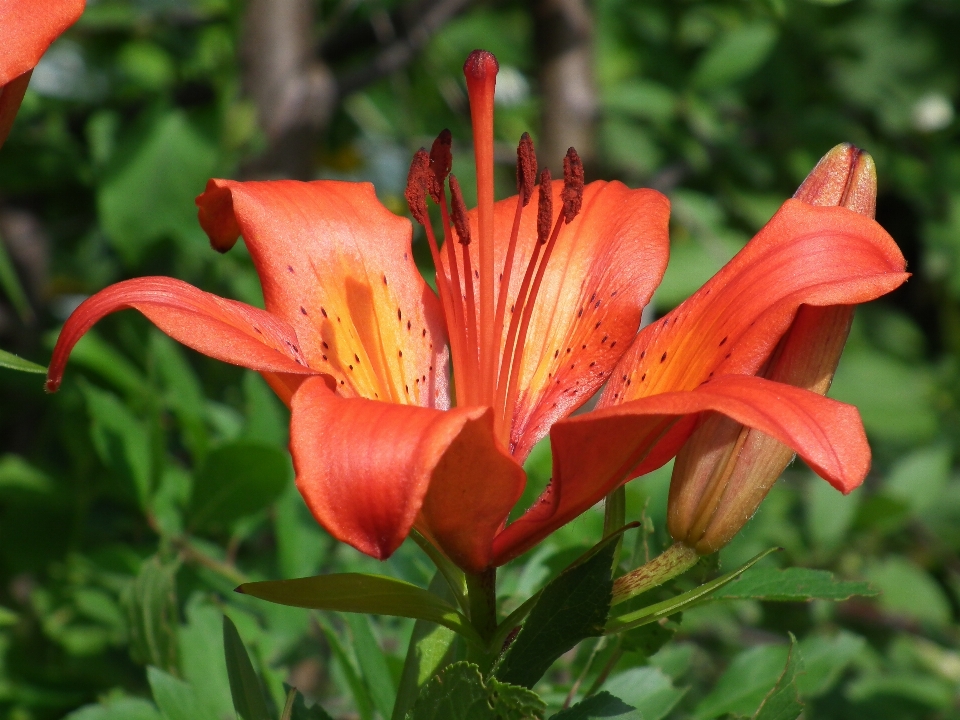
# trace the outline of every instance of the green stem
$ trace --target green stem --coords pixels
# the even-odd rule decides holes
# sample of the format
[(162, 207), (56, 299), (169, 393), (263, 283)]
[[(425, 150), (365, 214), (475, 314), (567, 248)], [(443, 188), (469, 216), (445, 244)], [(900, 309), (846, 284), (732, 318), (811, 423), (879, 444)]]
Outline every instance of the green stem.
[[(477, 574), (465, 573), (469, 611), (469, 619), (485, 644), (489, 644), (496, 632), (497, 626), (496, 593), (496, 568), (490, 568)], [(468, 659), (480, 666), (481, 670), (485, 673), (490, 669), (496, 649), (491, 648), (486, 652), (471, 648)]]
[(412, 530), (410, 535), (418, 545), (431, 559), (447, 583), (457, 603), (466, 614), (470, 611), (467, 601), (464, 573), (456, 566), (418, 531)]
[(619, 604), (653, 588), (661, 585), (685, 572), (694, 566), (700, 557), (696, 551), (682, 543), (677, 542), (661, 554), (642, 566), (619, 578), (614, 583), (612, 605)]
[[(605, 503), (603, 537), (605, 538), (623, 527), (625, 523), (626, 502), (625, 495), (625, 487), (622, 485), (606, 496)], [(614, 553), (612, 565), (615, 574), (619, 563), (623, 540), (621, 535)]]

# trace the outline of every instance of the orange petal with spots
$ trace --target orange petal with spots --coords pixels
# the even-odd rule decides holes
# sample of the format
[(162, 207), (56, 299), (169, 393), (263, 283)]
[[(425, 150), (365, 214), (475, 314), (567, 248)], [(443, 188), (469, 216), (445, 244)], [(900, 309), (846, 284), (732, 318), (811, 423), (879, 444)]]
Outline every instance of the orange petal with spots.
[(52, 42), (79, 18), (84, 8), (84, 0), (0, 0), (0, 146), (7, 136), (28, 84), (31, 72)]
[(415, 525), (459, 566), (474, 572), (489, 566), (493, 537), (522, 493), (525, 478), (522, 468), (497, 444), (493, 430), (493, 416), (490, 408), (459, 408), (447, 411), (336, 396), (319, 377), (306, 380), (292, 398), (291, 446), (299, 489), (314, 516), (333, 536), (376, 558), (384, 559), (394, 552)]
[[(668, 226), (669, 200), (654, 190), (632, 190), (619, 182), (597, 182), (585, 186), (582, 210), (576, 218), (561, 230), (537, 295), (524, 348), (518, 401), (512, 412), (511, 442), (514, 456), (521, 462), (538, 440), (546, 436), (551, 425), (580, 407), (607, 379), (639, 328), (641, 314), (665, 271), (669, 249)], [(510, 308), (514, 306), (537, 236), (537, 203), (532, 201), (523, 212), (509, 289), (505, 327), (510, 323)], [(501, 278), (518, 198), (514, 197), (495, 203), (495, 269)], [(563, 181), (553, 182), (553, 205), (559, 215)], [(476, 210), (469, 215), (474, 235), (478, 233)], [(502, 352), (507, 326), (499, 341)]]
[(689, 392), (672, 392), (647, 397), (560, 421), (551, 431), (554, 478), (541, 500), (495, 539), (494, 562), (499, 565), (515, 557), (602, 499), (627, 479), (651, 471), (674, 455), (691, 432), (697, 413), (715, 411), (765, 433), (794, 449), (815, 471), (838, 487), (853, 487), (861, 483), (869, 470), (870, 452), (857, 408), (798, 388), (751, 376), (730, 375), (717, 378)]
[(115, 311), (131, 308), (139, 311), (172, 338), (208, 356), (265, 373), (281, 397), (289, 397), (283, 386), (293, 389), (303, 375), (316, 374), (306, 364), (300, 352), (297, 335), (287, 322), (266, 311), (202, 291), (182, 281), (165, 277), (144, 277), (114, 284), (85, 300), (70, 316), (60, 332), (48, 370), (47, 389), (52, 392), (59, 387), (68, 357), (76, 342), (101, 318)]
[(413, 230), (408, 220), (390, 213), (377, 199), (371, 184), (328, 181), (303, 182), (289, 181), (245, 182), (212, 179), (197, 200), (200, 221), (216, 250), (227, 251), (242, 234), (262, 282), (266, 309), (287, 321), (295, 330), (308, 365), (333, 377), (341, 395), (436, 407), (447, 407), (446, 338), (440, 302), (416, 269), (410, 247)]
[(874, 221), (842, 207), (817, 207), (789, 199), (771, 220), (719, 273), (679, 307), (642, 331), (618, 367), (600, 402), (601, 407), (672, 390), (691, 390), (710, 377), (725, 374), (754, 374), (761, 368), (788, 327), (801, 304), (820, 306), (862, 303), (877, 298), (902, 284), (907, 277), (904, 258), (892, 238)]

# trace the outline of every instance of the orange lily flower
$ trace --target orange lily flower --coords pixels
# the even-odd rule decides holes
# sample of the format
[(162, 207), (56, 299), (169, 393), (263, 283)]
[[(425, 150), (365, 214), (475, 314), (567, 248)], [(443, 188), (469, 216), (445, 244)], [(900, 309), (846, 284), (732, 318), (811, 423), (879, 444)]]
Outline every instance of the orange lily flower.
[(27, 87), (33, 69), (52, 42), (81, 16), (86, 0), (0, 0), (0, 147), (6, 139)]
[[(205, 354), (259, 371), (291, 409), (291, 447), (299, 489), (315, 517), (332, 535), (377, 558), (389, 557), (414, 527), (469, 573), (480, 572), (517, 556), (632, 477), (655, 468), (677, 453), (701, 412), (712, 410), (767, 433), (795, 450), (831, 482), (849, 485), (862, 481), (870, 458), (857, 410), (805, 390), (754, 377), (802, 305), (850, 304), (873, 299), (904, 282), (904, 261), (892, 239), (874, 222), (842, 208), (819, 208), (790, 200), (752, 242), (691, 300), (638, 335), (641, 313), (663, 275), (668, 255), (668, 201), (654, 190), (631, 190), (619, 182), (585, 184), (576, 152), (568, 153), (563, 181), (551, 182), (544, 172), (536, 189), (536, 159), (527, 136), (518, 149), (518, 196), (493, 202), (493, 97), (497, 63), (491, 54), (476, 50), (464, 65), (474, 130), (479, 208), (467, 212), (450, 167), (448, 132), (414, 158), (407, 195), (412, 213), (424, 224), (437, 272), (438, 295), (420, 277), (410, 251), (412, 226), (380, 205), (370, 185), (335, 182), (238, 182), (213, 179), (199, 198), (200, 220), (216, 250), (227, 251), (242, 235), (263, 283), (265, 311), (220, 298), (171, 278), (144, 278), (117, 283), (86, 300), (65, 323), (51, 361), (47, 389), (57, 388), (71, 347), (98, 318), (122, 308), (136, 308), (173, 338)], [(554, 459), (553, 481), (538, 503), (512, 525), (504, 523), (526, 484), (522, 463), (535, 443), (550, 434)], [(427, 196), (439, 203), (444, 242), (434, 237), (427, 210)], [(606, 383), (599, 410), (569, 417)], [(525, 209), (537, 190), (537, 210)]]

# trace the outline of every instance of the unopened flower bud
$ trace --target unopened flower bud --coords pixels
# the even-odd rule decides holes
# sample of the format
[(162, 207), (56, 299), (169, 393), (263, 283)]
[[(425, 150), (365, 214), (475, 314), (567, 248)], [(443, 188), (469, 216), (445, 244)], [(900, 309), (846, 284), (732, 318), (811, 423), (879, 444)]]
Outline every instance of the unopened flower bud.
[[(673, 537), (703, 555), (717, 551), (728, 543), (751, 517), (776, 480), (793, 458), (793, 450), (764, 433), (739, 424), (722, 415), (709, 412), (678, 454), (671, 483), (668, 507), (668, 530)], [(803, 388), (824, 395), (829, 389), (852, 322), (853, 306), (845, 305), (818, 307), (803, 305), (760, 374), (768, 379)], [(848, 144), (837, 146), (824, 156), (793, 196), (797, 199), (816, 206), (841, 206), (872, 218), (875, 213), (877, 184), (875, 166), (870, 155)]]

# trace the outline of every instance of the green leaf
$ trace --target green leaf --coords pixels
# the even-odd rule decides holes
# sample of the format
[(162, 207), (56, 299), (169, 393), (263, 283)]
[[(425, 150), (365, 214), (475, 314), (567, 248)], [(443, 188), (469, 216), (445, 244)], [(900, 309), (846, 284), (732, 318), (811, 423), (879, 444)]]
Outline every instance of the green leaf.
[(114, 394), (97, 388), (87, 383), (82, 383), (81, 387), (92, 422), (90, 429), (93, 444), (103, 463), (128, 480), (136, 492), (141, 508), (147, 509), (152, 489), (150, 437), (145, 427)]
[(716, 579), (675, 597), (611, 619), (607, 623), (605, 632), (609, 634), (616, 633), (653, 622), (704, 602), (715, 592), (732, 581), (769, 554), (779, 549), (772, 548), (756, 556), (739, 568)]
[[(295, 690), (292, 690), (295, 694), (289, 718), (289, 720), (333, 720), (333, 718), (321, 707), (319, 703), (315, 703), (307, 709), (303, 695)], [(284, 683), (284, 689), (289, 692), (292, 688)], [(280, 720), (286, 720), (284, 717)]]
[(644, 720), (659, 720), (668, 715), (684, 696), (688, 690), (675, 687), (670, 677), (657, 667), (646, 666), (631, 668), (610, 678), (604, 685), (608, 691), (639, 710)]
[(0, 349), (0, 367), (31, 373), (42, 374), (46, 374), (48, 368), (24, 359), (16, 355)]
[(608, 718), (616, 718), (620, 720), (644, 720), (644, 716), (637, 710), (608, 692), (604, 691), (590, 697), (552, 716), (550, 720), (600, 720)]
[[(100, 186), (97, 197), (99, 214), (105, 231), (116, 249), (129, 265), (137, 264), (152, 242), (168, 237), (178, 240), (189, 251), (188, 241), (201, 239), (202, 233), (197, 223), (194, 197), (202, 191), (207, 180), (215, 171), (217, 159), (216, 147), (192, 125), (183, 111), (172, 111), (154, 118), (138, 138), (131, 139), (131, 146), (115, 155), (122, 162)], [(202, 249), (203, 243), (197, 242), (197, 247)]]
[(178, 612), (175, 577), (179, 567), (178, 563), (164, 564), (156, 555), (144, 561), (136, 578), (124, 596), (124, 603), (127, 610), (130, 636), (129, 640), (131, 657), (137, 662), (158, 667), (172, 673), (178, 666), (177, 650)]
[(369, 617), (365, 615), (349, 614), (346, 619), (351, 631), (353, 646), (363, 678), (374, 706), (383, 718), (391, 717), (396, 695), (393, 680), (386, 662), (384, 653), (377, 641), (372, 630)]
[(54, 486), (50, 477), (17, 454), (7, 454), (0, 457), (0, 490), (12, 489), (29, 491), (46, 495), (52, 492)]
[(101, 338), (96, 329), (92, 329), (82, 336), (73, 349), (70, 356), (70, 364), (84, 367), (94, 372), (112, 385), (115, 389), (120, 390), (129, 396), (139, 396), (145, 393), (147, 386), (146, 378), (136, 365), (112, 345)]
[(674, 637), (679, 627), (676, 623), (665, 621), (667, 624), (651, 623), (634, 628), (621, 633), (620, 640), (620, 647), (627, 652), (637, 652), (649, 658)]
[(218, 718), (231, 717), (235, 714), (223, 647), (222, 622), (223, 613), (221, 609), (212, 605), (198, 593), (191, 597), (185, 608), (186, 624), (179, 629), (180, 658), (183, 676), (194, 688), (202, 688), (199, 700), (204, 710), (204, 717)]
[(800, 700), (797, 682), (797, 674), (803, 672), (803, 663), (795, 637), (791, 634), (791, 643), (786, 665), (776, 684), (767, 694), (751, 720), (795, 720), (803, 712), (803, 704)]
[(284, 452), (272, 446), (243, 441), (224, 445), (209, 453), (194, 482), (193, 494), (186, 514), (191, 527), (209, 529), (226, 529), (242, 518), (262, 510), (278, 498), (290, 480), (290, 460)]
[(120, 697), (106, 699), (95, 705), (87, 705), (65, 716), (62, 720), (165, 720), (156, 707), (148, 701), (138, 698)]
[[(799, 655), (793, 645), (777, 644), (768, 644), (754, 647), (738, 654), (729, 665), (712, 690), (696, 707), (692, 715), (693, 720), (708, 720), (727, 714), (752, 716), (764, 704), (770, 702), (772, 707), (781, 701), (773, 702), (772, 697), (778, 689), (782, 691), (793, 682), (793, 676), (789, 675), (789, 681), (783, 684), (786, 667), (792, 674), (791, 666), (798, 661), (793, 655)], [(797, 693), (794, 686), (792, 692)]]
[(367, 690), (357, 668), (337, 634), (322, 618), (318, 618), (318, 623), (347, 681), (358, 713), (362, 720), (373, 720), (373, 711)]
[[(412, 706), (423, 684), (440, 669), (441, 665), (449, 663), (449, 659), (455, 650), (454, 645), (456, 634), (448, 628), (423, 620), (416, 620), (408, 646), (397, 695), (391, 716), (393, 720), (403, 720), (407, 712)], [(455, 602), (453, 593), (445, 577), (439, 571), (434, 574), (428, 589), (449, 603)]]
[(154, 700), (167, 720), (217, 720), (202, 705), (193, 687), (187, 683), (154, 667), (148, 667), (147, 672), (147, 678), (152, 691)]
[(612, 561), (621, 535), (617, 534), (608, 539), (598, 550), (585, 560), (567, 569), (545, 587), (523, 624), (520, 631), (493, 671), (494, 676), (501, 681), (531, 688), (558, 657), (584, 639), (601, 635), (608, 615), (612, 596)]
[(223, 641), (228, 675), (234, 707), (241, 720), (271, 720), (267, 708), (263, 689), (236, 626), (228, 616), (223, 616)]
[(449, 604), (428, 591), (406, 582), (388, 577), (358, 573), (342, 573), (287, 580), (246, 583), (238, 587), (237, 591), (274, 603), (298, 607), (346, 612), (379, 614), (427, 620), (449, 628), (464, 636), (470, 643), (483, 644), (464, 616)]
[(704, 54), (694, 72), (693, 79), (694, 85), (700, 88), (708, 88), (730, 84), (749, 76), (761, 67), (769, 55), (777, 39), (777, 28), (767, 21), (756, 21), (730, 31), (720, 36), (716, 42)]
[(485, 683), (477, 666), (466, 662), (458, 662), (446, 668), (427, 682), (412, 709), (406, 716), (406, 720), (517, 720), (542, 719), (546, 705), (536, 694), (525, 688), (515, 686), (492, 679)]
[(869, 583), (837, 580), (829, 571), (803, 568), (778, 569), (774, 568), (753, 568), (711, 596), (711, 600), (734, 599), (750, 599), (793, 602), (816, 599), (836, 601), (842, 601), (854, 596), (873, 596), (879, 594)]
[(866, 647), (866, 639), (843, 630), (832, 636), (813, 635), (807, 637), (799, 644), (804, 663), (804, 673), (798, 676), (797, 682), (803, 698), (811, 698), (824, 693), (832, 688), (848, 665), (862, 655)]

